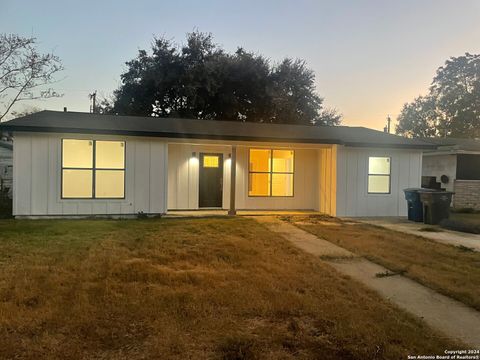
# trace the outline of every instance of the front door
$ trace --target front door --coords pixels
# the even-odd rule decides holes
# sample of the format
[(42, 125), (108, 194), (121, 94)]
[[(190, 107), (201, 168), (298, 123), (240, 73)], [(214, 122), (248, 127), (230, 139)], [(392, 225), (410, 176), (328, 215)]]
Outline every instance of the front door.
[(200, 153), (199, 176), (199, 207), (222, 207), (223, 177), (223, 154)]

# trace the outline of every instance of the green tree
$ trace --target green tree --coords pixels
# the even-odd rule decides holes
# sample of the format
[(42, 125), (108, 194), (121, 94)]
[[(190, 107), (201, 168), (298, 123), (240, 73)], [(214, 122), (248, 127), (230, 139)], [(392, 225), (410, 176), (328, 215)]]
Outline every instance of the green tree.
[(444, 113), (446, 120), (446, 126), (448, 130), (448, 135), (455, 137), (480, 137), (480, 55), (474, 55), (467, 53), (463, 56), (449, 59), (444, 66), (438, 69), (430, 90), (431, 94), (435, 97), (438, 110)]
[(233, 53), (228, 53), (214, 43), (211, 35), (198, 32), (187, 34), (186, 44), (181, 48), (165, 38), (154, 39), (150, 53), (144, 50), (140, 50), (137, 57), (126, 63), (127, 71), (121, 75), (121, 86), (115, 91), (113, 104), (102, 103), (102, 112), (144, 116), (173, 117), (278, 123), (338, 125), (342, 117), (334, 110), (323, 107), (323, 99), (317, 95), (315, 87), (315, 77), (313, 71), (308, 69), (304, 61), (287, 59), (273, 66), (264, 56), (239, 48)]
[(398, 123), (396, 127), (396, 134), (407, 137), (435, 137), (439, 136), (443, 137), (446, 135), (444, 118), (437, 108), (435, 98), (428, 96), (418, 96), (413, 102), (404, 104), (401, 112), (397, 119)]
[(475, 138), (480, 137), (480, 55), (474, 55), (467, 53), (463, 56), (450, 58), (444, 65), (438, 69), (431, 85), (427, 96), (417, 98), (411, 103), (405, 104), (398, 118), (398, 123), (395, 133), (410, 137), (433, 137), (437, 136), (446, 137), (470, 137)]

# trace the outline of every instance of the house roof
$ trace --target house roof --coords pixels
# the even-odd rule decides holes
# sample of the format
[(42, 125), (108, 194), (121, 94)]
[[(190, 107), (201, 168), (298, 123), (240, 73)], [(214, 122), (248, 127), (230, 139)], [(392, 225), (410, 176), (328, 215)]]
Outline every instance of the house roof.
[(362, 127), (332, 126), (313, 126), (257, 123), (228, 121), (146, 117), (108, 115), (74, 112), (43, 111), (11, 120), (0, 124), (0, 129), (10, 131), (72, 133), (107, 134), (139, 136), (147, 136), (190, 139), (201, 139), (246, 141), (328, 144), (338, 144), (359, 147), (375, 147), (432, 149), (436, 147), (430, 143), (417, 139), (409, 139)]
[(424, 138), (423, 140), (430, 143), (434, 144), (438, 146), (437, 151), (442, 152), (449, 151), (454, 153), (471, 152), (480, 152), (480, 140), (459, 138)]

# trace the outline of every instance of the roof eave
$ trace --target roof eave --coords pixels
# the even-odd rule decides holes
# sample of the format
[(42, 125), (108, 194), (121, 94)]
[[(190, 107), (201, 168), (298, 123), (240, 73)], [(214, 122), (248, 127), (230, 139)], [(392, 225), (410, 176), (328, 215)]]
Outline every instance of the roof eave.
[(347, 142), (337, 139), (326, 139), (298, 138), (294, 139), (271, 137), (260, 137), (233, 135), (198, 134), (188, 133), (160, 132), (145, 131), (125, 130), (73, 128), (27, 126), (9, 125), (5, 123), (0, 125), (5, 130), (15, 132), (30, 132), (53, 133), (95, 134), (152, 137), (184, 139), (215, 140), (247, 141), (262, 142), (291, 143), (322, 144), (330, 144), (343, 145), (352, 147), (375, 148), (384, 148), (430, 150), (438, 148), (434, 145), (426, 144), (392, 144), (364, 142)]

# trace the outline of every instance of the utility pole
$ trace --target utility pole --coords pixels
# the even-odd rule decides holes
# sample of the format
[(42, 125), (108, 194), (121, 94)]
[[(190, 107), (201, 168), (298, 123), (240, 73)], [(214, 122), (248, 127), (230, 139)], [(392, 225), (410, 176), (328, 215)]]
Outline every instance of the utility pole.
[(91, 94), (89, 94), (89, 97), (92, 102), (92, 105), (90, 107), (90, 113), (96, 113), (96, 100), (97, 90), (96, 90)]

